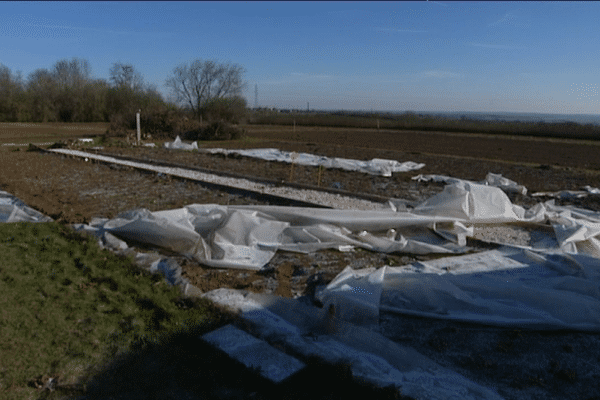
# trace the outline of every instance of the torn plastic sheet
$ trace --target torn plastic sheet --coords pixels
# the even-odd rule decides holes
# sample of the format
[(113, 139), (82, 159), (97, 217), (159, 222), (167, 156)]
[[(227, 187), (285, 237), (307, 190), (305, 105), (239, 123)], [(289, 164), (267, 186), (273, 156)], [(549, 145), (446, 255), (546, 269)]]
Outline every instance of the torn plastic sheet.
[[(149, 244), (190, 257), (205, 265), (220, 268), (261, 269), (274, 255), (277, 250), (312, 252), (327, 248), (346, 249), (350, 246), (385, 252), (408, 251), (420, 254), (465, 252), (465, 248), (436, 234), (426, 227), (441, 223), (452, 225), (453, 221), (442, 217), (431, 217), (405, 214), (389, 211), (325, 210), (311, 208), (272, 206), (229, 206), (193, 204), (179, 209), (154, 212), (143, 209), (134, 210), (120, 214), (114, 219), (93, 219), (88, 226), (79, 228), (97, 235), (104, 242), (119, 247), (126, 246), (124, 241)], [(414, 236), (404, 238), (403, 232)]]
[(175, 140), (172, 142), (166, 142), (162, 145), (168, 149), (192, 150), (198, 150), (198, 145), (196, 141), (195, 141), (191, 144), (187, 144), (182, 142), (179, 136), (177, 136)]
[(351, 322), (366, 325), (376, 325), (381, 311), (418, 316), (503, 326), (511, 326), (536, 329), (569, 329), (587, 331), (600, 331), (600, 260), (586, 255), (560, 253), (523, 249), (504, 249), (416, 263), (401, 267), (385, 267), (375, 270), (355, 271), (348, 267), (323, 290), (316, 295), (325, 305), (333, 304)]
[(8, 192), (0, 191), (0, 222), (8, 223), (19, 222), (51, 222), (53, 219), (29, 207), (25, 203)]
[(426, 165), (409, 161), (405, 162), (399, 162), (395, 160), (380, 159), (376, 158), (369, 161), (365, 161), (341, 158), (332, 158), (305, 153), (288, 152), (273, 148), (238, 150), (215, 148), (210, 149), (201, 149), (200, 151), (212, 154), (235, 154), (272, 161), (291, 163), (310, 166), (322, 166), (326, 168), (335, 168), (388, 177), (391, 177), (393, 172), (406, 172), (416, 170)]
[(472, 182), (443, 175), (417, 175), (411, 179), (421, 182), (427, 181), (442, 182), (452, 184), (460, 182), (479, 183), (479, 184), (497, 187), (508, 193), (516, 193), (524, 195), (527, 193), (527, 188), (514, 181), (507, 179), (500, 174), (488, 173), (485, 180), (480, 182)]
[[(537, 205), (527, 210), (511, 203), (504, 191), (494, 187), (460, 181), (446, 187), (443, 192), (432, 197), (412, 210), (399, 212), (388, 210), (367, 211), (357, 210), (339, 210), (276, 206), (226, 206), (196, 204), (173, 210), (153, 212), (141, 209), (121, 214), (113, 220), (99, 219), (93, 220), (89, 229), (101, 231), (125, 240), (151, 244), (194, 259), (205, 265), (220, 268), (261, 269), (274, 255), (278, 249), (308, 253), (328, 248), (345, 249), (351, 246), (384, 253), (401, 252), (419, 254), (441, 253), (456, 254), (467, 252), (466, 238), (473, 235), (473, 224), (538, 223), (547, 221), (552, 224), (555, 234), (556, 251), (585, 254), (600, 257), (600, 214), (581, 209), (555, 206), (552, 201)], [(112, 239), (105, 235), (105, 241)]]
[(453, 218), (460, 221), (467, 221), (473, 223), (501, 223), (522, 221), (537, 222), (543, 218), (538, 209), (532, 209), (528, 212), (522, 207), (513, 204), (503, 191), (499, 188), (452, 178), (452, 184), (446, 186), (442, 192), (429, 198), (414, 209), (414, 213), (430, 215), (438, 215)]

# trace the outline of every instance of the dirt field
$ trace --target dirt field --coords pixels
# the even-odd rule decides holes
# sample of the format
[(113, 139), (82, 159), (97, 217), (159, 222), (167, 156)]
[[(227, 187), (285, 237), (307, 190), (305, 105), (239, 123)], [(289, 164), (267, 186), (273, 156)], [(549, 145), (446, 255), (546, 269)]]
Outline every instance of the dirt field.
[[(600, 160), (597, 156), (600, 146), (600, 142), (551, 139), (515, 136), (487, 135), (433, 132), (402, 131), (363, 129), (329, 128), (313, 127), (296, 127), (295, 132), (293, 127), (285, 126), (256, 126), (250, 125), (246, 127), (248, 136), (280, 141), (307, 142), (373, 149), (385, 149), (416, 156), (425, 155), (443, 155), (481, 160), (492, 160), (523, 163), (529, 165), (554, 165), (600, 171)], [(338, 154), (342, 158), (345, 154)]]
[(64, 123), (0, 123), (0, 143), (5, 144), (24, 144), (33, 143), (50, 142), (68, 138), (75, 138), (92, 135), (100, 135), (105, 133), (108, 126), (108, 123), (72, 123), (68, 124)]
[[(320, 185), (416, 201), (420, 201), (441, 190), (444, 185), (432, 183), (417, 183), (410, 178), (418, 174), (439, 174), (478, 181), (484, 179), (488, 172), (498, 173), (527, 187), (530, 192), (580, 189), (584, 184), (600, 188), (600, 160), (598, 143), (437, 133), (378, 131), (354, 129), (313, 128), (271, 127), (247, 126), (248, 136), (263, 140), (240, 143), (210, 143), (211, 147), (270, 147), (329, 156), (363, 159), (382, 158), (425, 163), (425, 167), (418, 171), (394, 174), (393, 178), (377, 177), (358, 173), (324, 170)], [(553, 335), (523, 335), (513, 330), (484, 330), (406, 317), (404, 327), (400, 328), (382, 318), (382, 324), (396, 340), (411, 345), (443, 365), (456, 369), (475, 381), (502, 387), (507, 398), (554, 398), (589, 398), (598, 393), (600, 349), (597, 345), (597, 335), (564, 333)], [(261, 201), (203, 187), (198, 184), (163, 178), (156, 175), (34, 152), (26, 152), (24, 147), (0, 146), (0, 189), (14, 194), (30, 206), (54, 218), (68, 223), (87, 222), (94, 217), (113, 217), (123, 211), (144, 206), (152, 211), (179, 207), (193, 203), (240, 204), (266, 204)], [(425, 258), (406, 254), (387, 255), (361, 251), (347, 253), (324, 251), (311, 255), (279, 252), (264, 270), (259, 272), (211, 270), (179, 257), (185, 276), (203, 291), (224, 287), (275, 293), (286, 297), (310, 295), (316, 284), (326, 283), (349, 264), (354, 268), (388, 265), (401, 265)], [(290, 179), (290, 165), (231, 156), (210, 155), (164, 149), (108, 147), (103, 151), (149, 160), (163, 160), (212, 169), (237, 172), (286, 181)], [(291, 180), (300, 183), (317, 184), (318, 168), (295, 166)], [(600, 210), (599, 195), (570, 202), (582, 207)], [(4, 143), (17, 142), (26, 127), (20, 127), (17, 137), (0, 128), (0, 140)], [(544, 199), (518, 195), (511, 198), (514, 202), (528, 207)], [(74, 130), (68, 137), (85, 137), (99, 128), (95, 130)], [(523, 356), (535, 359), (538, 367), (518, 362)], [(44, 128), (37, 127), (33, 132), (36, 139), (44, 138)]]

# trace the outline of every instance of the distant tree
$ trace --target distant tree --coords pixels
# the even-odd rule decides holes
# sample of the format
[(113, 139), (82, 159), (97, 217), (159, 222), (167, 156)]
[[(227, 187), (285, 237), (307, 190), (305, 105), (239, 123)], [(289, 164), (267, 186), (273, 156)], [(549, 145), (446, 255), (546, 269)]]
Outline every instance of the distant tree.
[(109, 85), (107, 81), (102, 79), (92, 79), (82, 89), (85, 100), (82, 105), (81, 114), (79, 118), (80, 122), (91, 122), (108, 121), (109, 117), (107, 107), (107, 100), (109, 88)]
[(58, 87), (54, 76), (48, 69), (38, 69), (28, 75), (27, 84), (27, 91), (31, 107), (31, 113), (32, 121), (39, 122), (52, 122), (57, 120), (56, 102), (58, 91)]
[(55, 78), (61, 90), (70, 89), (77, 89), (82, 87), (89, 81), (91, 73), (91, 69), (87, 60), (73, 58), (71, 61), (65, 59), (56, 62), (53, 71)]
[(0, 121), (18, 121), (25, 120), (25, 116), (23, 114), (26, 110), (23, 82), (19, 73), (13, 74), (9, 68), (1, 64), (0, 65)]
[(116, 88), (127, 88), (135, 92), (142, 90), (144, 85), (142, 75), (134, 69), (136, 68), (131, 65), (118, 62), (114, 63), (110, 70), (110, 80)]
[(141, 129), (143, 136), (159, 134), (163, 131), (173, 131), (169, 121), (173, 111), (167, 107), (161, 95), (154, 85), (145, 84), (143, 76), (131, 65), (118, 62), (113, 64), (109, 71), (110, 75), (111, 86), (108, 91), (107, 100), (107, 112), (110, 123), (109, 134), (114, 135), (126, 135), (128, 130), (133, 130), (136, 126), (136, 112), (141, 109)]
[(75, 58), (69, 60), (61, 60), (56, 63), (53, 69), (53, 75), (58, 87), (58, 94), (56, 104), (58, 111), (58, 117), (60, 121), (65, 122), (83, 121), (84, 109), (84, 104), (86, 101), (84, 88), (91, 80), (91, 69), (87, 60)]
[(214, 61), (202, 61), (197, 59), (189, 63), (185, 63), (181, 64), (174, 69), (172, 75), (167, 78), (165, 86), (169, 88), (177, 103), (188, 108), (196, 115), (200, 115), (202, 108), (213, 99), (237, 96), (241, 95), (242, 90), (245, 85), (243, 78), (244, 68), (236, 64), (230, 64), (218, 63)]

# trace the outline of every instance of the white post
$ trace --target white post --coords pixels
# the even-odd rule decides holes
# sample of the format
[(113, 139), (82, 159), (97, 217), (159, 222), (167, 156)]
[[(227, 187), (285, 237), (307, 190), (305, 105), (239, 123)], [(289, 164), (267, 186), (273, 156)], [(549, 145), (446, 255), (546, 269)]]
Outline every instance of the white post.
[(138, 112), (136, 114), (137, 135), (137, 145), (139, 146), (141, 142), (141, 137), (140, 120), (140, 116), (141, 110), (138, 110)]

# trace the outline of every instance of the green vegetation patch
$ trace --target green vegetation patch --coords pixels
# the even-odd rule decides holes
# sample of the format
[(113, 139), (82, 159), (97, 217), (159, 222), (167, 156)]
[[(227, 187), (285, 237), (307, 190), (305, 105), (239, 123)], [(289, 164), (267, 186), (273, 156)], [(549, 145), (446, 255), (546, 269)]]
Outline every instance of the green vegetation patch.
[(160, 275), (153, 275), (134, 266), (131, 258), (120, 257), (99, 247), (94, 238), (81, 235), (55, 222), (47, 223), (0, 223), (0, 374), (0, 398), (29, 398), (38, 390), (33, 382), (41, 376), (57, 377), (59, 384), (82, 384), (77, 378), (90, 375), (101, 364), (128, 351), (138, 351), (152, 344), (157, 344), (173, 335), (192, 331), (196, 334), (213, 329), (219, 320), (219, 311), (208, 302), (182, 298), (178, 288), (169, 286)]

